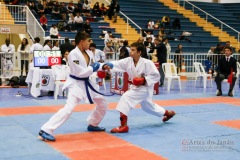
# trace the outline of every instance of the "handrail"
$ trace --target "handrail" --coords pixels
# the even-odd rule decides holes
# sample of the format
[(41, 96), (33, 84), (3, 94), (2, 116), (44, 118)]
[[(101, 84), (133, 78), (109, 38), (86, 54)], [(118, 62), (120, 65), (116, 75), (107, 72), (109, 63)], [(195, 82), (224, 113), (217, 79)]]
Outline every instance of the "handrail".
[[(119, 13), (123, 15), (127, 20), (127, 33), (128, 35), (128, 28), (129, 22), (128, 21), (129, 21), (135, 25), (140, 31), (140, 36), (141, 34), (141, 30), (143, 29), (139, 26), (132, 20), (122, 12), (120, 11)], [(108, 0), (105, 0), (109, 5), (110, 3)]]
[[(223, 25), (229, 28), (237, 33), (238, 35), (237, 42), (238, 40), (238, 46), (239, 48), (239, 44), (240, 38), (239, 40), (240, 36), (240, 32), (228, 25), (215, 17), (201, 9), (193, 4), (187, 0), (184, 0), (183, 2), (183, 6), (185, 9), (185, 2), (186, 2), (191, 5), (192, 5), (193, 9), (192, 7), (193, 14), (194, 12), (194, 8), (196, 8), (206, 14), (206, 21), (208, 21), (208, 16), (209, 16), (214, 19), (220, 23), (221, 23), (221, 31), (223, 31)], [(178, 4), (180, 4), (180, 1), (183, 1), (181, 0), (178, 0)]]
[[(42, 32), (42, 36), (38, 38), (43, 39), (45, 36), (45, 32), (41, 25), (40, 24), (31, 11), (28, 6), (25, 6), (27, 10), (25, 11), (27, 12), (26, 16), (26, 20), (29, 18), (29, 13), (31, 15), (36, 23), (33, 24), (36, 25), (37, 24), (41, 30)], [(36, 36), (37, 34), (35, 29), (34, 35), (31, 34), (28, 27), (29, 27), (28, 23), (30, 22), (28, 21), (26, 21), (27, 27), (27, 30), (32, 39), (34, 39)], [(37, 26), (33, 27), (36, 28), (36, 27)]]

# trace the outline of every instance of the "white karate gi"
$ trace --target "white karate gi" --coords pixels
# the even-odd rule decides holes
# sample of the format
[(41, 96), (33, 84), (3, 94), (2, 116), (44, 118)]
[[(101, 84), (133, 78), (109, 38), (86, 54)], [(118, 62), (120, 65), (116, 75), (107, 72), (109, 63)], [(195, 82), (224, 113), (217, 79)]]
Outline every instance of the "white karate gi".
[(140, 104), (143, 110), (148, 113), (161, 117), (165, 114), (165, 109), (154, 103), (152, 101), (153, 92), (154, 84), (158, 82), (160, 78), (159, 72), (153, 62), (149, 60), (144, 58), (140, 58), (136, 66), (137, 67), (135, 67), (133, 59), (130, 57), (117, 61), (113, 61), (113, 67), (112, 72), (127, 72), (129, 76), (129, 77), (132, 81), (135, 77), (141, 77), (142, 74), (145, 77), (146, 81), (146, 85), (134, 86), (136, 85), (131, 85), (129, 90), (123, 94), (116, 108), (118, 111), (126, 115), (128, 115), (130, 110), (134, 108), (137, 104)]
[(104, 52), (98, 49), (95, 49), (94, 57), (96, 62), (97, 62), (101, 60), (105, 61), (106, 57)]
[[(70, 77), (68, 77), (64, 85), (63, 89), (68, 88), (68, 98), (65, 106), (52, 116), (48, 122), (43, 125), (41, 129), (46, 132), (50, 134), (52, 134), (54, 130), (64, 123), (69, 117), (73, 111), (73, 110), (77, 104), (78, 105), (81, 100), (84, 99), (85, 101), (89, 101), (88, 100), (86, 93), (86, 87), (84, 81), (76, 80)], [(77, 77), (82, 78), (91, 76), (93, 73), (93, 68), (89, 65), (94, 62), (94, 58), (92, 52), (88, 50), (86, 52), (89, 56), (90, 59), (89, 64), (86, 64), (85, 58), (77, 46), (75, 49), (71, 51), (68, 57), (68, 61), (70, 69), (70, 75), (76, 76)], [(106, 113), (108, 104), (104, 97), (94, 92), (89, 88), (89, 91), (92, 99), (96, 104), (97, 105), (92, 111), (88, 117), (87, 119), (88, 123), (94, 126), (98, 126), (98, 125), (101, 121)], [(90, 81), (90, 82), (94, 88), (98, 88), (97, 87), (95, 83)], [(100, 67), (100, 71), (102, 67), (102, 65), (101, 64)]]
[(30, 49), (30, 53), (32, 53), (33, 55), (34, 50), (43, 50), (43, 46), (39, 43), (36, 43), (32, 45)]
[[(13, 44), (9, 44), (9, 46), (8, 46), (5, 44), (1, 46), (1, 52), (5, 52), (0, 59), (3, 63), (2, 66), (3, 74), (4, 78), (6, 76), (11, 76), (13, 75), (13, 71), (14, 67), (13, 61), (15, 49), (15, 46)], [(0, 67), (1, 69), (1, 65)]]

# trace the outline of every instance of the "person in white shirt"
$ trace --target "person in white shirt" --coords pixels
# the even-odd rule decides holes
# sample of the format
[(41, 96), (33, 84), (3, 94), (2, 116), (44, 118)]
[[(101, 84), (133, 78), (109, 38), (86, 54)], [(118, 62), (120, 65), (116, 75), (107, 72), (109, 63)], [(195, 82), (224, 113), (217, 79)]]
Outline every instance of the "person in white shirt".
[(105, 47), (108, 41), (109, 42), (111, 40), (110, 37), (111, 31), (107, 31), (106, 33), (105, 31), (104, 41)]
[(30, 49), (30, 53), (32, 53), (33, 55), (34, 50), (43, 50), (43, 47), (40, 43), (40, 38), (39, 37), (35, 37), (34, 40), (34, 44), (32, 45)]
[(89, 2), (87, 1), (89, 0), (85, 0), (83, 6), (83, 11), (84, 15), (88, 17), (89, 16), (91, 16), (91, 12), (90, 14), (91, 10), (91, 6)]
[[(4, 43), (1, 47), (1, 52), (5, 52), (0, 57), (2, 57), (3, 59), (0, 58), (0, 66), (2, 70), (3, 68), (3, 74), (4, 78), (6, 76), (11, 76), (13, 73), (13, 54), (15, 51), (15, 46), (12, 44), (10, 44), (10, 39), (8, 38), (5, 39), (5, 45)], [(3, 63), (2, 65), (1, 63), (2, 61)]]
[(68, 31), (76, 31), (75, 28), (76, 30), (75, 23), (75, 18), (73, 14), (70, 14), (70, 16), (68, 22)]
[(81, 14), (77, 13), (76, 14), (75, 18), (74, 16), (75, 26), (78, 32), (83, 30), (83, 18), (79, 15)]
[(164, 37), (163, 42), (165, 45), (167, 50), (167, 54), (170, 54), (171, 52), (171, 47), (169, 43), (169, 41), (166, 37), (165, 39)]
[(49, 40), (45, 40), (43, 50), (52, 50), (51, 47), (51, 41)]
[(57, 40), (53, 42), (53, 46), (52, 50), (60, 50), (59, 43), (59, 41)]
[(27, 38), (23, 38), (22, 41), (23, 42), (19, 45), (17, 50), (18, 54), (18, 58), (20, 58), (21, 62), (21, 77), (23, 74), (23, 69), (25, 65), (25, 71), (27, 76), (28, 72), (29, 60), (30, 44), (29, 46), (28, 42)]
[(53, 24), (51, 28), (50, 29), (50, 37), (53, 38), (58, 38), (59, 34), (58, 29), (56, 25), (57, 24)]
[(89, 47), (90, 50), (92, 51), (95, 58), (96, 63), (97, 62), (99, 62), (103, 63), (104, 62), (106, 57), (104, 52), (98, 49), (96, 49), (96, 44), (95, 43), (91, 43)]
[(151, 20), (151, 18), (148, 22), (148, 24), (147, 28), (150, 29), (154, 29), (154, 21)]

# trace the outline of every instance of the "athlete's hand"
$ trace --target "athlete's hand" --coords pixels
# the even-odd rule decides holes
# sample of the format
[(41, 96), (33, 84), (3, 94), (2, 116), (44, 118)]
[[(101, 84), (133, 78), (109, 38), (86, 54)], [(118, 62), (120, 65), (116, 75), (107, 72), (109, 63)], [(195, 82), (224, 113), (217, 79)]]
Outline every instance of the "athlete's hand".
[(90, 66), (93, 68), (93, 72), (97, 71), (99, 69), (100, 65), (100, 63), (98, 62), (94, 62), (96, 63), (92, 63)]
[(132, 84), (136, 86), (143, 85), (147, 82), (146, 81), (144, 77), (135, 77), (132, 82)]
[(113, 64), (110, 62), (108, 62), (104, 64), (102, 68), (104, 70), (109, 70), (113, 68)]

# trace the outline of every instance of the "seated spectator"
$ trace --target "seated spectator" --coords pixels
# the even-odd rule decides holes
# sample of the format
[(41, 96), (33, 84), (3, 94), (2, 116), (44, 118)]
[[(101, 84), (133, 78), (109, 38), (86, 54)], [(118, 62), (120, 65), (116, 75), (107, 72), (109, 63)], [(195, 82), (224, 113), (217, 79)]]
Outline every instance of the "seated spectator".
[(153, 28), (156, 29), (162, 28), (161, 25), (161, 21), (158, 19), (154, 25)]
[(67, 14), (66, 16), (67, 12), (67, 9), (64, 2), (62, 2), (59, 9), (60, 10), (61, 18), (61, 19), (65, 19), (63, 20), (67, 19)]
[(67, 13), (69, 14), (73, 14), (74, 12), (74, 6), (72, 1), (70, 1), (67, 6), (66, 9), (67, 7)]
[(104, 4), (105, 3), (102, 3), (100, 8), (99, 8), (101, 12), (101, 16), (105, 17), (103, 16), (107, 15), (107, 9)]
[(180, 19), (179, 18), (175, 18), (173, 22), (172, 23), (172, 28), (175, 29), (181, 30), (181, 26)]
[(41, 15), (45, 13), (45, 9), (43, 5), (43, 1), (40, 1), (39, 3), (38, 1), (37, 10), (38, 15)]
[(85, 16), (90, 17), (91, 15), (91, 6), (88, 1), (89, 0), (85, 0), (84, 4), (83, 5), (83, 12)]
[(82, 12), (83, 4), (81, 1), (82, 0), (78, 0), (77, 7), (77, 9), (78, 7), (80, 11), (78, 12), (73, 11), (75, 12), (73, 13), (80, 13), (80, 15), (83, 11)]
[(101, 16), (101, 12), (100, 9), (99, 2), (96, 2), (93, 7), (92, 12), (92, 16), (99, 17)]
[(59, 20), (61, 17), (59, 7), (56, 2), (54, 2), (55, 6), (54, 4), (51, 15), (51, 17), (54, 21), (54, 19)]
[(76, 16), (74, 17), (75, 25), (75, 29), (79, 32), (83, 31), (84, 30), (83, 27), (83, 19), (78, 12), (77, 14), (76, 12)]
[(161, 28), (160, 29), (158, 33), (158, 38), (161, 37), (162, 38), (166, 37), (166, 34), (163, 27)]
[(47, 31), (48, 31), (47, 28), (47, 24), (48, 20), (45, 15), (46, 14), (43, 14), (40, 19), (40, 23), (44, 30)]
[(60, 20), (57, 25), (58, 31), (68, 31), (68, 23), (64, 20)]
[(78, 4), (74, 5), (74, 12), (75, 16), (77, 12), (78, 13), (81, 15), (82, 11), (82, 6), (80, 9), (78, 5), (77, 5)]
[(59, 34), (58, 29), (56, 25), (57, 24), (53, 24), (51, 28), (50, 29), (50, 37), (53, 38), (58, 38)]
[(83, 27), (85, 32), (89, 34), (91, 38), (91, 32), (93, 32), (92, 28), (91, 28), (89, 20), (86, 20), (86, 24), (85, 22)]
[(149, 29), (153, 29), (154, 27), (154, 21), (151, 20), (151, 18), (148, 22), (147, 27)]
[(171, 28), (170, 23), (170, 17), (168, 16), (164, 16), (162, 19), (161, 24), (162, 22), (163, 28), (167, 29), (165, 28)]
[(27, 2), (26, 4), (35, 17), (39, 14), (37, 14), (37, 9), (34, 2)]
[(186, 37), (190, 37), (188, 36), (193, 35), (189, 32), (183, 31), (179, 38), (179, 40), (185, 40), (191, 43), (193, 41), (189, 40), (191, 39)]
[(75, 18), (73, 14), (71, 14), (68, 21), (68, 31), (76, 32), (75, 25)]
[(54, 4), (53, 0), (48, 0), (50, 1), (46, 1), (44, 2), (45, 10), (45, 14), (51, 14), (54, 6)]

